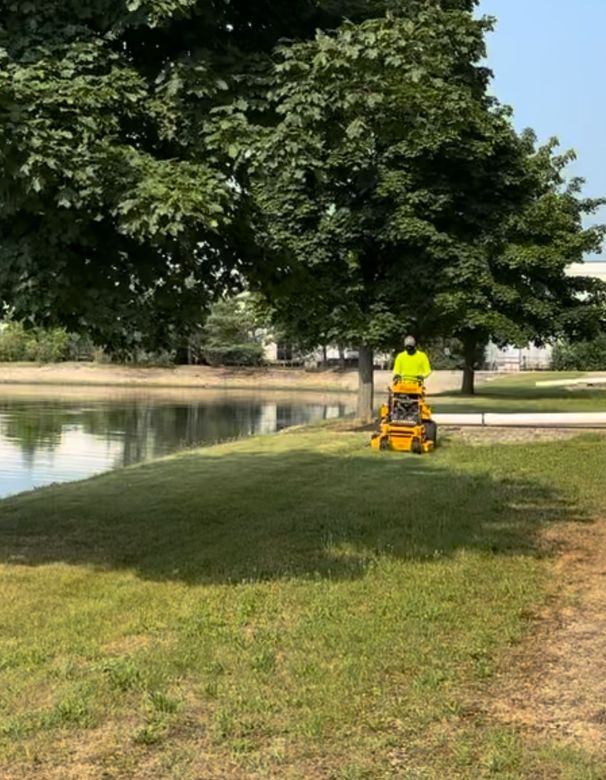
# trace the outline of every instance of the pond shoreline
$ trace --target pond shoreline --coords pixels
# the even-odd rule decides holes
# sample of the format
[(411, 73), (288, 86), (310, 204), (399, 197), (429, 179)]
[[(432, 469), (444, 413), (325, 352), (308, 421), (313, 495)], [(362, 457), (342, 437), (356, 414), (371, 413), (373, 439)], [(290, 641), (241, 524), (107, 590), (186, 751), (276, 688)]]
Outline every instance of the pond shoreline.
[[(156, 388), (242, 390), (264, 390), (356, 393), (358, 385), (357, 370), (328, 369), (311, 371), (298, 368), (263, 367), (259, 368), (213, 368), (206, 366), (177, 366), (172, 368), (144, 367), (89, 363), (68, 362), (53, 364), (15, 363), (0, 363), (0, 385), (97, 386)], [(428, 383), (430, 394), (458, 388), (460, 383), (460, 371), (435, 371)], [(391, 379), (391, 372), (375, 370), (375, 386), (378, 391), (383, 391)]]
[(67, 385), (133, 387), (148, 387), (190, 389), (252, 389), (293, 390), (297, 389), (325, 391), (355, 392), (357, 385), (357, 372), (331, 370), (313, 371), (291, 368), (214, 368), (203, 366), (147, 367), (73, 362), (55, 364), (0, 363), (0, 385)]
[(291, 426), (341, 417), (352, 412), (356, 397), (350, 393), (296, 391), (204, 389), (70, 385), (4, 385), (0, 386), (0, 498), (53, 483), (69, 482), (140, 462), (155, 460), (181, 451), (260, 434), (270, 434)]

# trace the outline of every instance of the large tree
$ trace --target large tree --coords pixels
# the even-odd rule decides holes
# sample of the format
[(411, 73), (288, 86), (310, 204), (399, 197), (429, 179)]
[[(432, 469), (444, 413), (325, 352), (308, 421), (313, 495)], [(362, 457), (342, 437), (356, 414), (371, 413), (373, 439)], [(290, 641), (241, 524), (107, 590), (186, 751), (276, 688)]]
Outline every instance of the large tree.
[(566, 168), (574, 153), (556, 154), (557, 144), (555, 140), (537, 148), (534, 134), (528, 130), (520, 139), (526, 151), (526, 165), (532, 184), (531, 197), (526, 204), (479, 241), (461, 247), (460, 257), (445, 269), (440, 280), (435, 309), (437, 329), (459, 338), (463, 345), (464, 369), (462, 392), (466, 394), (474, 394), (474, 372), (477, 355), (490, 339), (498, 345), (514, 344), (523, 348), (530, 342), (540, 345), (558, 338), (584, 339), (597, 332), (606, 317), (606, 285), (588, 277), (569, 277), (565, 271), (570, 264), (581, 262), (586, 254), (600, 251), (606, 230), (604, 225), (585, 226), (586, 217), (593, 214), (605, 201), (601, 199), (584, 198), (581, 193), (583, 181), (577, 178), (566, 179)]
[(144, 331), (157, 342), (169, 328), (198, 320), (200, 307), (217, 288), (230, 286), (236, 278), (240, 259), (250, 242), (245, 191), (237, 184), (230, 149), (214, 149), (199, 127), (213, 117), (213, 109), (248, 98), (247, 110), (253, 111), (255, 91), (262, 93), (274, 46), (285, 37), (296, 40), (312, 37), (317, 27), (334, 27), (347, 15), (358, 19), (374, 12), (373, 3), (299, 0), (95, 0), (0, 0), (0, 302), (11, 307), (15, 315), (40, 323), (58, 321), (74, 329), (88, 328), (100, 342), (118, 343)]
[(265, 262), (248, 271), (268, 293), (280, 313), (302, 328), (317, 329), (321, 321), (360, 350), (360, 380), (359, 417), (369, 417), (372, 407), (372, 349), (392, 344), (408, 329), (422, 330), (424, 321), (435, 321), (435, 299), (444, 270), (457, 261), (463, 245), (480, 241), (524, 202), (530, 185), (523, 150), (506, 113), (485, 93), (489, 74), (480, 64), (484, 51), (483, 35), (488, 22), (474, 19), (468, 11), (427, 3), (356, 24), (346, 22), (334, 34), (319, 33), (315, 39), (280, 49), (266, 113), (282, 117), (278, 125), (251, 127), (245, 111), (226, 107), (226, 132), (236, 155), (251, 172), (250, 188), (256, 205), (254, 220), (256, 242), (265, 252)]

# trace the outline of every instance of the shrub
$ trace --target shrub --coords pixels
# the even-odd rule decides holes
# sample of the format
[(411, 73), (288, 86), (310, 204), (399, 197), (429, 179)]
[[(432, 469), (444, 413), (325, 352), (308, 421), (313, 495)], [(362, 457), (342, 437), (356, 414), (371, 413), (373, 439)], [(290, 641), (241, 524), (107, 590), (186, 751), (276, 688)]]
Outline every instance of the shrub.
[(264, 351), (254, 307), (245, 296), (216, 302), (212, 307), (201, 335), (202, 358), (211, 366), (227, 365), (242, 366), (260, 365), (263, 361)]
[(27, 332), (21, 323), (11, 322), (0, 324), (0, 361), (5, 362), (23, 361), (29, 359), (27, 356), (29, 348), (29, 343), (31, 339), (31, 334)]
[(171, 367), (175, 365), (176, 359), (176, 352), (173, 350), (162, 349), (156, 350), (147, 350), (141, 347), (135, 347), (131, 348), (126, 348), (116, 349), (109, 352), (103, 349), (99, 349), (95, 350), (95, 362), (110, 362), (140, 366), (145, 367)]
[(68, 333), (62, 328), (44, 329), (39, 328), (27, 330), (22, 323), (14, 322), (8, 322), (3, 325), (0, 331), (0, 361), (5, 362), (25, 361), (48, 362), (57, 362), (68, 358), (70, 337)]
[(263, 363), (264, 354), (263, 345), (256, 343), (247, 343), (243, 344), (214, 346), (208, 346), (203, 349), (203, 356), (206, 362), (211, 366), (257, 366)]
[(133, 351), (132, 361), (134, 364), (147, 367), (162, 367), (166, 368), (173, 367), (176, 362), (176, 352), (173, 350), (162, 349), (153, 351), (148, 351), (140, 348)]
[(54, 328), (49, 330), (37, 329), (32, 332), (32, 336), (28, 343), (27, 355), (27, 359), (39, 362), (58, 362), (67, 359), (69, 355), (69, 347), (70, 337), (66, 330), (62, 328)]
[(606, 333), (600, 335), (591, 341), (577, 342), (564, 342), (555, 346), (552, 356), (552, 369), (558, 370), (599, 371), (606, 370)]

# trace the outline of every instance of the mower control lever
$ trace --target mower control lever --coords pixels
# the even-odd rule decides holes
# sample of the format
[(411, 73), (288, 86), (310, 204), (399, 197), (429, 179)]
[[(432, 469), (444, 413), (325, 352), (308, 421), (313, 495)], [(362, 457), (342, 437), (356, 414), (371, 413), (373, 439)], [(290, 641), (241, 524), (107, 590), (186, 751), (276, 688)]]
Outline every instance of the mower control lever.
[(397, 374), (393, 376), (392, 381), (393, 384), (399, 383), (403, 381), (410, 380), (423, 384), (424, 382), (424, 377), (416, 375), (415, 376), (411, 375), (399, 375)]

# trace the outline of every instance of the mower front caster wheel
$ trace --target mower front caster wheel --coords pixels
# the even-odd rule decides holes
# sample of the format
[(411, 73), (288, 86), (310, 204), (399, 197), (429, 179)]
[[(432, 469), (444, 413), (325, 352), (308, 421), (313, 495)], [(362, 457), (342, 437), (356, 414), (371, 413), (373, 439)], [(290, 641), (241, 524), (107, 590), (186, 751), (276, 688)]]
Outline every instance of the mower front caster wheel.
[(423, 447), (421, 442), (420, 439), (419, 439), (415, 437), (412, 441), (411, 446), (411, 451), (415, 454), (419, 454), (419, 455), (423, 453)]
[(425, 436), (428, 441), (433, 442), (434, 446), (437, 445), (437, 424), (432, 420), (427, 420), (424, 424), (425, 432)]

